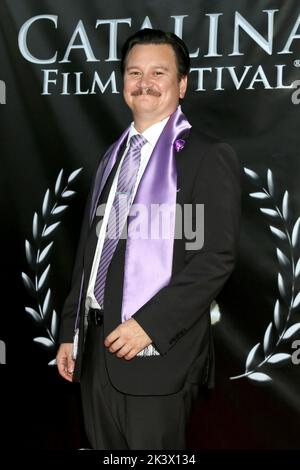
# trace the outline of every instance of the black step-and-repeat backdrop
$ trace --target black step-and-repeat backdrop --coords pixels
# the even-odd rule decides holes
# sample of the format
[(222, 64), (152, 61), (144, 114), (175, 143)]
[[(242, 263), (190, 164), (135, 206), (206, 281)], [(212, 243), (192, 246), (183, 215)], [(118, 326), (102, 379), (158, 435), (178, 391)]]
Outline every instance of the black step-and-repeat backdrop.
[(0, 42), (1, 242), (1, 310), (0, 349), (1, 413), (7, 415), (1, 423), (9, 444), (25, 449), (76, 449), (86, 445), (81, 416), (79, 386), (65, 383), (58, 376), (54, 364), (58, 326), (64, 298), (68, 292), (84, 202), (96, 162), (103, 150), (132, 120), (122, 98), (122, 79), (119, 69), (120, 47), (129, 34), (145, 26), (172, 31), (184, 39), (189, 49), (192, 63), (188, 93), (182, 108), (192, 122), (198, 121), (205, 132), (216, 135), (234, 147), (244, 167), (242, 228), (238, 261), (235, 272), (212, 310), (217, 360), (216, 390), (197, 402), (189, 430), (189, 445), (195, 449), (290, 449), (299, 447), (300, 391), (300, 194), (299, 189), (300, 159), (300, 6), (297, 0), (276, 1), (158, 0), (144, 1), (98, 0), (1, 0), (0, 5), (1, 38)]

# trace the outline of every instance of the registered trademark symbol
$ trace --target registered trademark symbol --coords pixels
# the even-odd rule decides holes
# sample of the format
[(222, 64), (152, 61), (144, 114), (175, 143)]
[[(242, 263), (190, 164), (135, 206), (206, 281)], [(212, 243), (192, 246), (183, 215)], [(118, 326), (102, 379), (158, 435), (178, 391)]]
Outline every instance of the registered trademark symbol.
[(293, 60), (295, 61), (293, 63), (295, 67), (300, 67), (300, 59), (295, 59), (297, 60)]

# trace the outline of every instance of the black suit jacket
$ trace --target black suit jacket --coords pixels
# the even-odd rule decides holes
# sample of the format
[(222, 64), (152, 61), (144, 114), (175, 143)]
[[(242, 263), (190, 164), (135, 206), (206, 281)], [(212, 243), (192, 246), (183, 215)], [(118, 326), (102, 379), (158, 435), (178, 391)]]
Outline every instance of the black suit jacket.
[[(203, 135), (193, 126), (186, 140), (184, 148), (175, 155), (177, 168), (177, 204), (204, 204), (204, 246), (197, 250), (186, 250), (186, 238), (174, 239), (172, 277), (169, 285), (163, 288), (132, 316), (149, 335), (160, 355), (156, 356), (136, 357), (128, 361), (111, 353), (105, 348), (106, 365), (111, 382), (121, 392), (137, 395), (164, 395), (174, 393), (181, 389), (186, 381), (213, 385), (214, 367), (214, 360), (210, 318), (210, 304), (216, 298), (232, 271), (235, 263), (239, 231), (241, 166), (231, 147), (212, 138)], [(85, 277), (81, 307), (81, 319), (79, 349), (74, 375), (75, 381), (80, 379), (85, 334), (84, 321), (84, 306), (88, 282), (96, 245), (95, 226), (89, 227), (90, 194), (87, 202), (73, 275), (71, 291), (65, 302), (61, 321), (60, 342), (72, 342), (80, 287), (81, 274), (84, 269)], [(104, 303), (104, 331), (106, 336), (120, 324), (126, 240), (120, 240), (118, 244), (107, 274)], [(121, 154), (115, 165), (100, 197), (99, 203), (106, 203), (110, 188)]]

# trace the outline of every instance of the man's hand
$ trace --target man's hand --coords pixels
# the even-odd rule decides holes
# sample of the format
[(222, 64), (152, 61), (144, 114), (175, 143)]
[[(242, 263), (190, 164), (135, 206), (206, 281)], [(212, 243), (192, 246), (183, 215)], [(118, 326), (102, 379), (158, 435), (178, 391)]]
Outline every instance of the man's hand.
[(72, 352), (73, 344), (71, 343), (62, 343), (59, 348), (58, 353), (57, 351), (56, 361), (59, 373), (62, 377), (68, 381), (72, 382), (74, 367), (74, 361), (72, 358)]
[(108, 348), (110, 352), (115, 353), (117, 357), (122, 358), (129, 360), (135, 357), (139, 352), (152, 343), (151, 339), (135, 319), (132, 318), (122, 323), (105, 338), (104, 344)]

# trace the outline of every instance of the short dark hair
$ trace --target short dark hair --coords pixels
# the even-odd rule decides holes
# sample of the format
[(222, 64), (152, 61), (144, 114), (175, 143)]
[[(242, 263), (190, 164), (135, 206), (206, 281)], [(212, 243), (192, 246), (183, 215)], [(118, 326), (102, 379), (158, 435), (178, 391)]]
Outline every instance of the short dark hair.
[(129, 37), (123, 45), (121, 53), (121, 70), (123, 75), (125, 69), (127, 56), (130, 51), (135, 45), (144, 44), (167, 44), (172, 47), (176, 58), (179, 80), (185, 76), (188, 75), (190, 67), (190, 59), (187, 47), (183, 41), (178, 36), (171, 32), (167, 32), (157, 29), (144, 28)]

